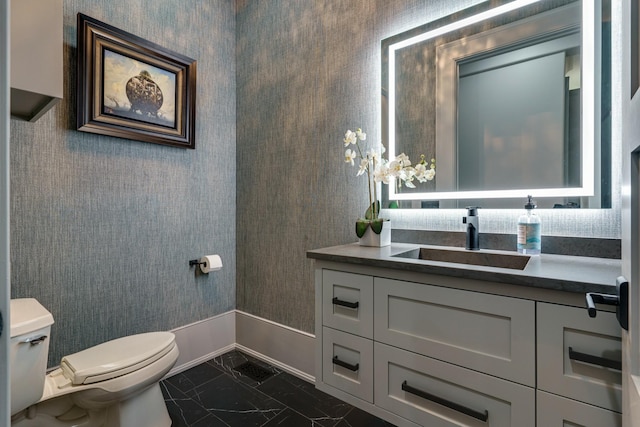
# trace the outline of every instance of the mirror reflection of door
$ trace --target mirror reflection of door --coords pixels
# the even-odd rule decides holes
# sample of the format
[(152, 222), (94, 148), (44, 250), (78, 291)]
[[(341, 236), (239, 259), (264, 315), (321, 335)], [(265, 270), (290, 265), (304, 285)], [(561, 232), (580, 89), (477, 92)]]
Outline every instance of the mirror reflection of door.
[[(476, 59), (472, 58), (459, 62), (458, 69), (457, 167), (457, 191), (505, 190), (505, 183), (511, 189), (577, 187), (581, 185), (580, 100), (580, 33), (575, 29), (571, 34), (522, 46), (510, 46), (506, 52)], [(569, 203), (578, 206), (581, 201), (559, 198), (552, 203), (562, 205)]]
[[(458, 170), (458, 191), (503, 190), (506, 181), (511, 188), (531, 188), (533, 182), (537, 188), (553, 188), (580, 185), (580, 140), (579, 127), (575, 130), (570, 124), (580, 121), (579, 33), (549, 42), (519, 49), (486, 59), (459, 64), (457, 148)], [(571, 102), (571, 94), (578, 100), (577, 105)]]

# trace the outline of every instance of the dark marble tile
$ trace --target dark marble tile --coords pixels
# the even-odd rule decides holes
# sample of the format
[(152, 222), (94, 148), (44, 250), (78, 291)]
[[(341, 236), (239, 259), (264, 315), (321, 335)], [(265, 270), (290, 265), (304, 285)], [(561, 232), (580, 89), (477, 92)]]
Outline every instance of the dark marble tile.
[(366, 412), (354, 407), (335, 427), (359, 427), (363, 426), (370, 427), (395, 427), (394, 425), (378, 418)]
[(223, 374), (223, 372), (214, 366), (207, 363), (203, 363), (180, 373), (175, 375), (165, 380), (165, 382), (174, 386), (179, 390), (187, 394), (194, 389)]
[(287, 373), (284, 372), (267, 380), (256, 388), (265, 394), (270, 396), (283, 404), (313, 421), (319, 426), (325, 426), (329, 427), (334, 426), (351, 410), (352, 406), (327, 394), (316, 389), (314, 385)]
[(264, 427), (291, 427), (316, 426), (313, 421), (292, 410), (288, 408), (279, 414), (274, 418), (262, 426)]
[(196, 422), (210, 414), (203, 408), (203, 407), (166, 381), (162, 381), (160, 385), (165, 400), (165, 404), (172, 420), (172, 427), (191, 427)]
[(192, 398), (209, 412), (231, 426), (241, 426), (246, 427), (261, 426), (284, 410), (286, 406), (253, 388), (244, 385), (227, 374), (224, 374), (195, 389)]
[[(315, 389), (314, 385), (273, 367), (250, 356), (237, 351), (233, 351), (224, 355), (160, 382), (166, 405), (173, 422), (172, 427), (271, 427), (275, 426), (284, 427), (394, 427), (371, 415)], [(274, 375), (258, 383), (233, 369), (248, 360), (271, 371)]]
[[(272, 372), (274, 375), (278, 375), (281, 371), (274, 367), (253, 357), (237, 351), (232, 351), (207, 362), (218, 369), (232, 376), (236, 380), (251, 387), (256, 387), (261, 383), (233, 369), (249, 361)], [(265, 381), (269, 381), (268, 377)]]
[[(195, 423), (188, 427), (233, 427), (211, 414)], [(171, 427), (177, 427), (172, 425)]]

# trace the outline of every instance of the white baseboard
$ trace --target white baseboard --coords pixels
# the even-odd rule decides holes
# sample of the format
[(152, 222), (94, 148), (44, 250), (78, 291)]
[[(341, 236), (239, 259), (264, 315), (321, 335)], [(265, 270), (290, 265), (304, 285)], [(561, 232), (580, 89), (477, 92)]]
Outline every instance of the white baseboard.
[(270, 364), (310, 382), (314, 382), (315, 340), (314, 335), (265, 319), (240, 311), (236, 311), (236, 341), (238, 348)]
[(232, 350), (236, 348), (235, 344), (236, 314), (235, 309), (228, 312), (172, 330), (176, 337), (176, 341), (180, 353), (177, 361), (173, 368), (166, 376), (169, 377)]
[(311, 334), (262, 318), (236, 310), (234, 310), (172, 330), (175, 335), (180, 354), (175, 366), (165, 377), (169, 377), (230, 351), (237, 349), (287, 372), (309, 382), (314, 382), (315, 336)]

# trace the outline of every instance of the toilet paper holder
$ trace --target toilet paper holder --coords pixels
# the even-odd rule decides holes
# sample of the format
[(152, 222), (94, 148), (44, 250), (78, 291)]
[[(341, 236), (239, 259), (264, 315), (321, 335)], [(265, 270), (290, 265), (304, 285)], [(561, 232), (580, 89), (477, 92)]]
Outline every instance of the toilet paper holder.
[(222, 261), (219, 255), (206, 255), (198, 259), (189, 260), (189, 266), (199, 266), (201, 272), (206, 274), (220, 270), (222, 267)]

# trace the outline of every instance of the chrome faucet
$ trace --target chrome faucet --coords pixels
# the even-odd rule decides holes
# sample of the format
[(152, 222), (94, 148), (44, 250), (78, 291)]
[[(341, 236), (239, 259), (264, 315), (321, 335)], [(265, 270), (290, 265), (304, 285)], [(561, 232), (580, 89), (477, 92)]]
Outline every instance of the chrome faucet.
[(479, 219), (477, 211), (478, 207), (467, 207), (467, 215), (464, 217), (462, 222), (467, 225), (466, 234), (466, 250), (480, 250), (479, 241)]

